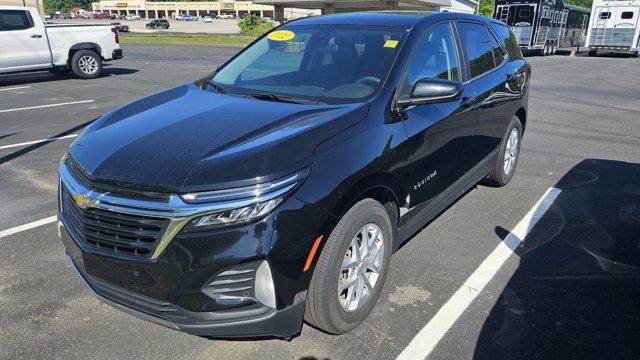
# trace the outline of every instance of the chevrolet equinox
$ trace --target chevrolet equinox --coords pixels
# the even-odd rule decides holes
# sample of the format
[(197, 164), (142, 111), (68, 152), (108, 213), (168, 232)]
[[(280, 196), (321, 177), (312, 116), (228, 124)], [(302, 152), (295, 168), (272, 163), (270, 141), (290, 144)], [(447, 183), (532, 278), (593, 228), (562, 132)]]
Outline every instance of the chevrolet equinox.
[(101, 300), (138, 317), (184, 332), (209, 337), (291, 337), (298, 334), (304, 321), (328, 333), (342, 334), (358, 326), (372, 310), (383, 287), (393, 251), (481, 180), (498, 187), (507, 184), (514, 174), (527, 119), (528, 85), (532, 69), (521, 55), (516, 40), (504, 23), (483, 17), (454, 13), (373, 12), (331, 15), (291, 21), (261, 37), (205, 78), (140, 99), (111, 111), (93, 122), (74, 142), (60, 164), (59, 218), (58, 229), (71, 265), (88, 288)]

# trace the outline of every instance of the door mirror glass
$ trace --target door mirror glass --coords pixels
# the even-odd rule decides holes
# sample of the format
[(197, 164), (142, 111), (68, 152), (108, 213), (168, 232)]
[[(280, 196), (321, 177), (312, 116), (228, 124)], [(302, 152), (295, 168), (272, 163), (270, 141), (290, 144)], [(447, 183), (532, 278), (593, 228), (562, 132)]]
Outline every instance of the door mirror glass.
[(460, 98), (462, 91), (462, 85), (460, 82), (440, 79), (423, 79), (416, 82), (411, 91), (410, 96), (406, 96), (398, 100), (398, 106), (403, 107), (425, 104), (442, 103), (456, 100)]

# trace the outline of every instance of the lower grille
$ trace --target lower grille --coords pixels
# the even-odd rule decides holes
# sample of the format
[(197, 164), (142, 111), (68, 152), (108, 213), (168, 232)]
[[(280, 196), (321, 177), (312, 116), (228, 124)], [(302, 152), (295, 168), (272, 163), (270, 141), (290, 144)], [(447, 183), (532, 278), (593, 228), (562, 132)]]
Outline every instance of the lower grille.
[(168, 222), (166, 219), (133, 215), (92, 208), (80, 208), (73, 199), (72, 194), (62, 185), (61, 190), (61, 203), (62, 215), (67, 222), (67, 227), (82, 241), (84, 245), (104, 252), (142, 258), (149, 258), (163, 234)]

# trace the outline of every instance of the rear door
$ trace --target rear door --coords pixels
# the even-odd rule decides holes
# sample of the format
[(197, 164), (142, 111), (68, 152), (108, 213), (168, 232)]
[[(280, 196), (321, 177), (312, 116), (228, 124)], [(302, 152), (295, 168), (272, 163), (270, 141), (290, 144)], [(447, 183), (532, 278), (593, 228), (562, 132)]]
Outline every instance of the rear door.
[(20, 9), (0, 10), (0, 69), (3, 71), (17, 71), (41, 68), (45, 68), (51, 65), (51, 56), (45, 30), (44, 24), (35, 22), (29, 11)]
[(461, 45), (464, 50), (469, 77), (467, 88), (474, 93), (478, 109), (472, 156), (472, 162), (476, 164), (493, 158), (497, 149), (506, 133), (507, 127), (516, 111), (514, 100), (521, 98), (521, 92), (516, 85), (519, 80), (519, 65), (510, 61), (505, 48), (499, 44), (492, 32), (481, 22), (459, 21), (456, 25), (459, 33)]
[[(412, 208), (428, 203), (455, 183), (470, 168), (469, 155), (472, 149), (476, 112), (472, 104), (466, 102), (471, 96), (464, 91), (461, 99), (440, 103), (417, 105), (404, 110), (404, 123), (409, 139), (412, 162), (412, 184), (410, 202)], [(427, 29), (422, 38), (415, 46), (399, 90), (399, 97), (408, 96), (415, 83), (422, 79), (439, 79), (463, 82), (462, 60), (451, 23), (445, 22), (433, 25)]]

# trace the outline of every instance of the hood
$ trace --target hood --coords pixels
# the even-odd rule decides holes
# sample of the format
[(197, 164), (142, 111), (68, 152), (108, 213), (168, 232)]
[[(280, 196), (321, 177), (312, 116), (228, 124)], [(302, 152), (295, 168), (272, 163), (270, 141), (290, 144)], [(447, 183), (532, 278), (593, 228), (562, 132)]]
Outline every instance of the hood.
[(310, 165), (315, 147), (321, 142), (363, 119), (368, 109), (368, 103), (341, 105), (315, 105), (282, 103), (208, 92), (192, 84), (186, 84), (133, 102), (104, 115), (89, 126), (71, 146), (70, 154), (93, 181), (149, 191), (178, 193), (213, 190), (250, 185), (277, 179)]

